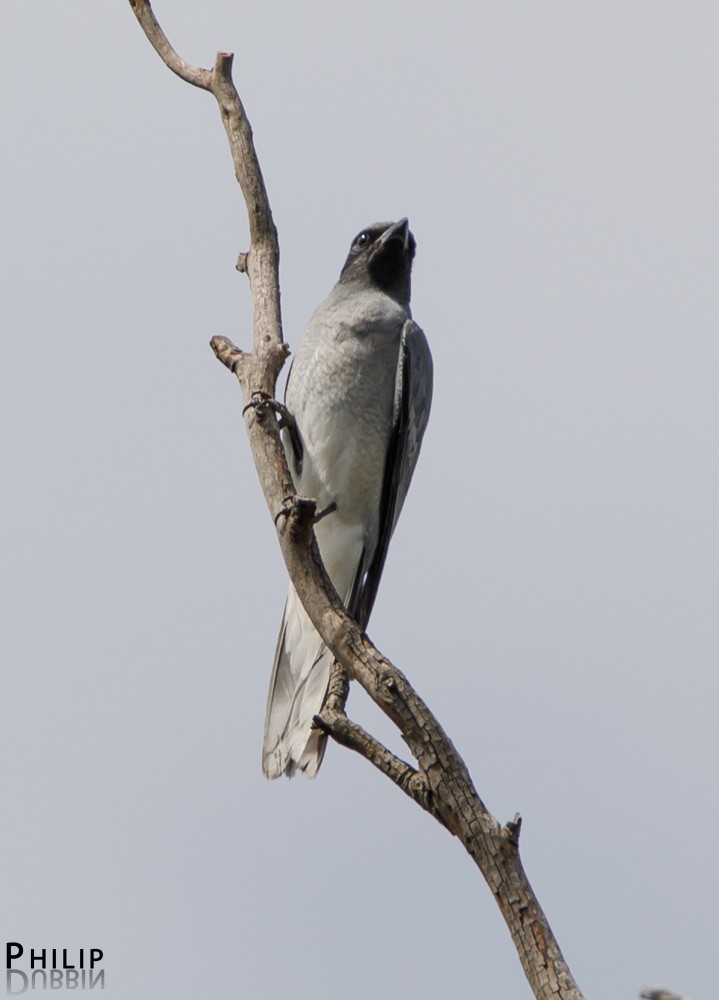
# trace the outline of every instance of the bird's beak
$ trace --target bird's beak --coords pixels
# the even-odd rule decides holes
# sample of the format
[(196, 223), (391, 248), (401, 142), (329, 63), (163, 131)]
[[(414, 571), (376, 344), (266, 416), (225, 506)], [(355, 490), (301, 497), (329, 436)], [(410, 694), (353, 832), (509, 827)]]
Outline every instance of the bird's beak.
[(393, 239), (397, 239), (401, 240), (405, 253), (408, 247), (409, 235), (409, 226), (408, 219), (404, 217), (396, 223), (389, 227), (381, 236), (377, 244), (378, 246), (384, 246)]

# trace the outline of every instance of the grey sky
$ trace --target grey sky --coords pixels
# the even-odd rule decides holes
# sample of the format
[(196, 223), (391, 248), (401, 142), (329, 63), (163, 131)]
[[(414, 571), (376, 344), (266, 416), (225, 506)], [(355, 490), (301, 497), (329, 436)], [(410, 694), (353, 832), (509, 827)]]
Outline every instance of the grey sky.
[[(408, 215), (418, 243), (412, 311), (432, 342), (436, 377), (433, 413), (417, 473), (389, 557), (370, 632), (431, 705), (467, 761), (481, 795), (498, 818), (524, 815), (522, 859), (573, 971), (588, 997), (616, 1000), (659, 982), (702, 1000), (716, 996), (717, 829), (719, 480), (717, 469), (719, 80), (717, 5), (706, 2), (502, 3), (245, 3), (156, 0), (155, 12), (184, 58), (208, 66), (218, 48), (236, 51), (235, 78), (250, 115), (281, 239), (285, 331), (290, 344), (336, 279), (352, 235), (367, 222)], [(247, 244), (245, 216), (213, 99), (174, 78), (150, 49), (125, 1), (5, 4), (0, 49), (3, 118), (1, 551), (3, 815), (1, 937), (35, 947), (104, 948), (108, 1000), (331, 998), (342, 975), (347, 999), (531, 996), (492, 896), (457, 843), (358, 758), (331, 746), (318, 781), (266, 783), (259, 772), (263, 712), (286, 581), (243, 433), (240, 390), (206, 345), (216, 332), (250, 345), (250, 295), (233, 262)], [(350, 712), (401, 751), (401, 744), (360, 694), (352, 693)]]

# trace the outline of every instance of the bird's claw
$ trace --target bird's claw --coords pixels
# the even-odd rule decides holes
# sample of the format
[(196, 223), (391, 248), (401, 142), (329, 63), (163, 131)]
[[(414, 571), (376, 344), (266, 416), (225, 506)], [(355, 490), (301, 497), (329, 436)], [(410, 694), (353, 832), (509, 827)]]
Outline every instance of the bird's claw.
[(243, 417), (248, 410), (253, 409), (256, 411), (262, 408), (266, 408), (274, 411), (274, 407), (272, 404), (280, 405), (275, 401), (271, 395), (263, 390), (256, 390), (252, 395), (250, 402), (243, 407), (242, 413)]
[(334, 500), (318, 513), (315, 499), (297, 496), (289, 496), (284, 498), (282, 507), (274, 517), (275, 526), (277, 526), (281, 518), (289, 518), (293, 516), (302, 521), (306, 521), (314, 525), (328, 515), (337, 510), (337, 504)]
[(301, 521), (307, 520), (310, 523), (314, 523), (316, 507), (316, 501), (312, 499), (298, 496), (289, 496), (284, 498), (283, 502), (283, 506), (274, 517), (275, 526), (277, 526), (281, 518), (289, 518), (294, 517)]
[(287, 429), (289, 436), (297, 471), (302, 472), (303, 446), (301, 436), (295, 418), (286, 406), (275, 399), (268, 393), (263, 390), (253, 392), (252, 398), (242, 411), (243, 416), (248, 410), (252, 409), (256, 412), (269, 411), (275, 414), (278, 419), (278, 426), (280, 430)]

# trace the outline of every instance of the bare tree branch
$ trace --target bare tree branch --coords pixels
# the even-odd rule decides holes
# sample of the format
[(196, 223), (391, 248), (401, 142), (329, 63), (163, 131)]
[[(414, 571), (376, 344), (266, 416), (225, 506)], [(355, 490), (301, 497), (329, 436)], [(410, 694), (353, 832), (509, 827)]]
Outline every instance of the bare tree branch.
[(431, 792), (425, 775), (395, 755), (357, 724), (348, 719), (345, 713), (330, 707), (326, 701), (320, 716), (315, 717), (315, 724), (339, 744), (355, 751), (364, 757), (391, 780), (423, 808), (442, 821), (433, 808)]
[[(169, 68), (186, 81), (214, 93), (230, 145), (235, 172), (247, 205), (250, 227), (250, 248), (237, 265), (249, 275), (253, 300), (253, 353), (245, 354), (224, 337), (214, 337), (211, 344), (219, 360), (235, 374), (243, 390), (247, 426), (251, 447), (266, 501), (277, 526), (278, 540), (293, 584), (309, 616), (339, 665), (332, 672), (331, 692), (316, 723), (340, 743), (362, 754), (461, 840), (489, 884), (509, 928), (525, 972), (536, 997), (545, 1000), (583, 1000), (523, 870), (518, 852), (519, 818), (503, 826), (487, 810), (473, 786), (467, 768), (439, 723), (400, 671), (382, 655), (348, 615), (324, 570), (313, 531), (315, 502), (296, 496), (281, 441), (276, 416), (266, 397), (274, 397), (276, 380), (287, 353), (281, 330), (278, 271), (279, 255), (277, 235), (253, 142), (252, 130), (231, 78), (232, 56), (219, 52), (212, 70), (195, 69), (183, 61), (169, 44), (146, 0), (129, 0), (134, 13), (157, 52)], [(344, 715), (347, 679), (357, 680), (399, 729), (418, 763), (417, 770), (399, 759)]]
[(130, 0), (131, 6), (147, 37), (168, 68), (186, 82), (206, 90), (211, 90), (212, 71), (196, 68), (186, 63), (175, 51), (169, 42), (156, 19), (149, 3), (145, 3), (140, 0)]

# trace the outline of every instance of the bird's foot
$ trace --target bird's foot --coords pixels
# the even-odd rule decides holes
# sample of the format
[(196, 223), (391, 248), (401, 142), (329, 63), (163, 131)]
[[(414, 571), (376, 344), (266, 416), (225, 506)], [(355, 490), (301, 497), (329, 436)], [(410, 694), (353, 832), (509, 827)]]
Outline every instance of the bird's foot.
[(284, 498), (282, 509), (274, 516), (274, 523), (279, 529), (280, 519), (286, 519), (286, 525), (295, 531), (307, 531), (309, 536), (309, 530), (325, 517), (337, 509), (336, 501), (333, 501), (318, 513), (316, 500), (295, 495)]
[(282, 507), (274, 517), (274, 524), (279, 528), (281, 519), (285, 520), (284, 532), (288, 526), (293, 530), (303, 530), (308, 531), (308, 538), (310, 533), (308, 529), (314, 524), (316, 512), (316, 503), (315, 499), (292, 495), (284, 498)]
[(287, 430), (290, 440), (297, 471), (301, 473), (303, 453), (303, 445), (300, 433), (295, 418), (286, 406), (275, 399), (267, 392), (260, 390), (253, 393), (252, 400), (242, 409), (243, 416), (249, 410), (253, 410), (259, 414), (263, 412), (273, 412), (278, 418), (278, 428)]

